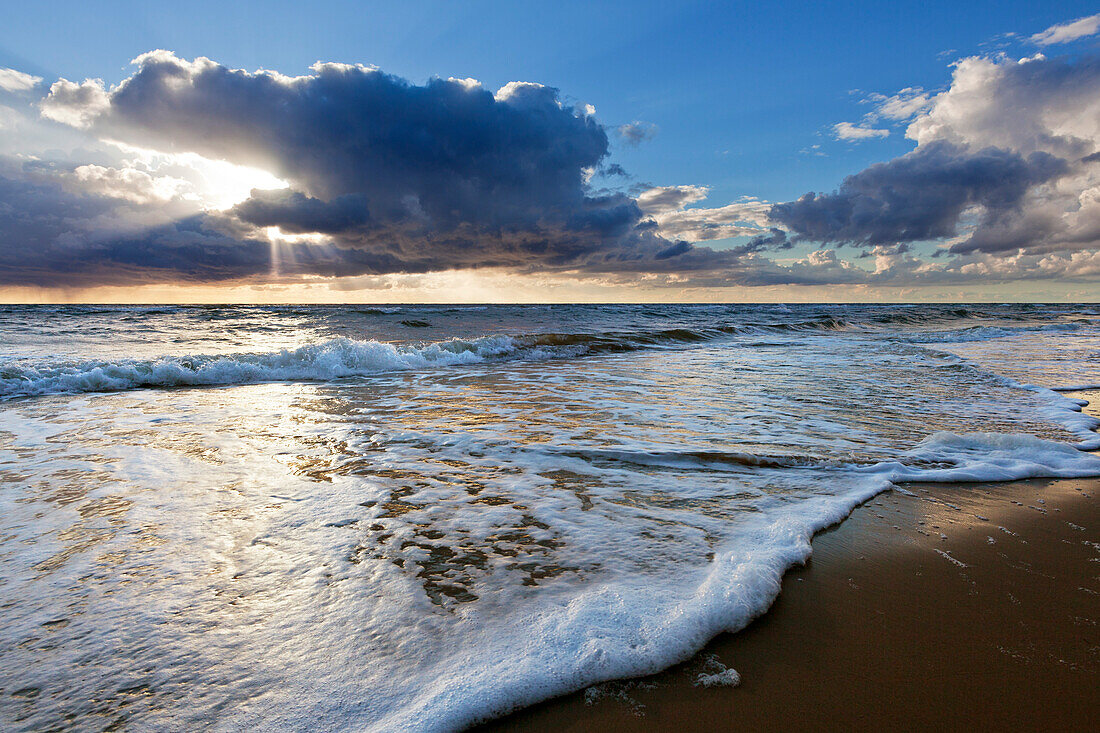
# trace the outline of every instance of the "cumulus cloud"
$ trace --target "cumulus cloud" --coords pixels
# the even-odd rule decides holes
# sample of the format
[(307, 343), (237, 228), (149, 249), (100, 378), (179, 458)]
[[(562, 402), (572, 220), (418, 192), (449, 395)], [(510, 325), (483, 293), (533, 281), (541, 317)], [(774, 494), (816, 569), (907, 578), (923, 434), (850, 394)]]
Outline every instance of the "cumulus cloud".
[(646, 214), (657, 215), (679, 210), (689, 205), (705, 199), (709, 193), (709, 188), (704, 186), (690, 185), (680, 185), (676, 186), (658, 186), (649, 188), (641, 192), (636, 199), (639, 206)]
[(110, 90), (94, 80), (78, 85), (64, 80), (55, 84), (41, 108), (46, 116), (102, 135), (157, 149), (188, 150), (210, 158), (259, 167), (290, 183), (290, 190), (277, 193), (259, 191), (233, 210), (243, 222), (298, 232), (310, 229), (333, 235), (340, 246), (370, 252), (399, 267), (439, 267), (550, 264), (606, 255), (608, 248), (661, 248), (636, 229), (643, 216), (634, 200), (622, 194), (590, 195), (585, 181), (608, 154), (608, 137), (590, 113), (563, 105), (555, 88), (514, 81), (493, 94), (470, 80), (433, 79), (421, 87), (369, 67), (327, 63), (315, 65), (309, 75), (294, 77), (229, 69), (203, 57), (189, 62), (162, 50), (137, 58), (138, 72)]
[(7, 92), (20, 92), (29, 90), (33, 88), (42, 81), (41, 77), (34, 76), (11, 68), (0, 68), (0, 90)]
[(865, 124), (857, 125), (847, 122), (840, 122), (833, 126), (833, 133), (836, 139), (847, 141), (860, 141), (875, 138), (886, 138), (890, 133), (888, 129), (878, 129), (870, 127)]
[(49, 96), (40, 104), (43, 117), (78, 128), (86, 128), (91, 126), (92, 122), (109, 108), (109, 98), (102, 81), (98, 79), (89, 79), (79, 84), (63, 78), (51, 85)]
[(1079, 158), (1100, 150), (1100, 56), (1091, 55), (1080, 59), (1033, 57), (1019, 60), (976, 57), (963, 59), (956, 63), (950, 88), (935, 97), (929, 110), (911, 123), (905, 134), (920, 145), (936, 140), (944, 140), (962, 145), (994, 146), (1026, 153), (1043, 151), (1069, 159)]
[(256, 191), (249, 199), (234, 207), (233, 212), (242, 220), (262, 227), (275, 226), (286, 232), (301, 234), (306, 233), (338, 234), (359, 229), (369, 224), (370, 218), (368, 203), (362, 194), (346, 194), (324, 202), (295, 191), (283, 190)]
[[(1096, 248), (1100, 242), (1100, 166), (1093, 162), (1100, 151), (1100, 57), (1047, 58), (1040, 55), (1023, 59), (972, 57), (956, 62), (950, 88), (929, 98), (918, 88), (878, 101), (880, 114), (910, 121), (905, 135), (917, 143), (915, 151), (847, 177), (834, 193), (809, 193), (797, 200), (776, 205), (769, 211), (771, 220), (803, 239), (868, 247), (944, 239), (956, 255), (982, 253), (1013, 258), (1021, 251), (1030, 256)], [(1018, 258), (1012, 261), (1018, 266), (1041, 261)], [(1003, 272), (984, 263), (988, 272)]]
[(850, 142), (858, 142), (870, 139), (885, 138), (891, 134), (889, 127), (875, 127), (876, 123), (884, 122), (888, 125), (895, 125), (908, 121), (927, 110), (932, 104), (929, 94), (919, 87), (907, 87), (892, 95), (885, 95), (878, 93), (870, 93), (860, 103), (873, 105), (872, 110), (864, 115), (860, 123), (840, 122), (831, 128), (834, 139)]
[[(233, 238), (218, 233), (196, 221), (174, 222), (121, 205), (115, 197), (73, 190), (60, 178), (20, 160), (0, 159), (0, 261), (0, 284), (45, 286), (126, 283), (160, 279), (216, 279), (240, 272), (257, 272), (266, 267), (267, 252)], [(241, 268), (243, 259), (253, 259), (253, 266)]]
[(301, 242), (292, 237), (250, 230), (230, 215), (198, 211), (192, 202), (187, 202), (169, 191), (157, 196), (155, 176), (145, 180), (133, 170), (89, 165), (66, 171), (34, 161), (0, 156), (0, 285), (31, 285), (47, 287), (75, 287), (173, 282), (211, 282), (261, 277), (268, 280), (309, 275), (352, 275), (393, 270), (392, 258), (360, 251), (344, 250), (323, 242)]
[(961, 213), (973, 206), (982, 206), (984, 222), (988, 225), (1017, 210), (1024, 195), (1031, 187), (1064, 173), (1067, 167), (1064, 161), (1045, 153), (1033, 153), (1027, 158), (1005, 150), (990, 147), (973, 153), (950, 143), (936, 141), (892, 161), (877, 164), (845, 179), (837, 191), (830, 194), (809, 193), (794, 202), (777, 204), (769, 211), (771, 219), (807, 239), (823, 242), (842, 242), (866, 245), (891, 244), (954, 236)]
[(1100, 29), (1100, 14), (1096, 14), (1065, 23), (1052, 26), (1041, 32), (1035, 34), (1030, 37), (1031, 42), (1043, 46), (1066, 43), (1096, 34)]
[(157, 176), (145, 171), (130, 167), (117, 168), (90, 164), (75, 167), (71, 175), (80, 187), (90, 189), (103, 196), (124, 199), (140, 204), (162, 203), (185, 194), (192, 187), (187, 181), (169, 176)]

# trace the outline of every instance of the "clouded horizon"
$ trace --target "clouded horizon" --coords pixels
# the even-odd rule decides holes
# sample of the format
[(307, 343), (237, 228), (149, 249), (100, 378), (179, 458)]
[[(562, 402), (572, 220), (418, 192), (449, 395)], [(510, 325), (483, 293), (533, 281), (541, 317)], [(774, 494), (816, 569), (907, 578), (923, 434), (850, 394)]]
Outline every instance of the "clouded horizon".
[[(216, 59), (151, 47), (119, 79), (45, 77), (31, 67), (0, 67), (0, 299), (16, 301), (92, 299), (269, 300), (749, 300), (952, 299), (1097, 299), (1100, 288), (1100, 16), (1069, 15), (1051, 26), (1018, 29), (968, 54), (944, 48), (941, 85), (928, 88), (915, 79), (891, 91), (849, 92), (852, 81), (837, 79), (835, 93), (848, 95), (853, 116), (827, 123), (788, 152), (806, 159), (846, 155), (870, 159), (822, 190), (783, 180), (789, 198), (772, 199), (750, 187), (732, 191), (709, 180), (653, 180), (634, 172), (676, 130), (645, 118), (646, 104), (622, 121), (601, 116), (601, 102), (527, 78), (492, 88), (443, 68), (419, 85), (385, 69), (336, 59), (301, 69), (234, 68)], [(874, 155), (875, 146), (895, 146), (896, 155)]]

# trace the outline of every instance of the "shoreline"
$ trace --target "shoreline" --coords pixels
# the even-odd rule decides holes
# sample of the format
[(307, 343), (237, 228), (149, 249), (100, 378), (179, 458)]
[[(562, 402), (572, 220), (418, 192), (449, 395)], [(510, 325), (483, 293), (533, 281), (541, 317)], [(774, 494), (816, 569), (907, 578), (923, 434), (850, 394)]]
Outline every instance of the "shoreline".
[(914, 483), (880, 494), (854, 510), (847, 519), (814, 535), (812, 560), (787, 571), (779, 597), (767, 612), (737, 634), (721, 634), (688, 661), (651, 677), (610, 682), (532, 706), (474, 729), (480, 731), (682, 730), (816, 728), (894, 729), (992, 727), (1088, 729), (1100, 715), (1100, 531), (1100, 477), (985, 483)]

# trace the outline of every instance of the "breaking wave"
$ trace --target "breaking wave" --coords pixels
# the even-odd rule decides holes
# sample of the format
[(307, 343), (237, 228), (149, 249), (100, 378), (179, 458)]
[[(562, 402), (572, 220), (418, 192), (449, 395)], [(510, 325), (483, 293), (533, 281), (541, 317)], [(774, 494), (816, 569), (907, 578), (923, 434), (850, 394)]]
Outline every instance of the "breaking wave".
[[(775, 322), (762, 319), (700, 327), (486, 336), (415, 344), (401, 344), (341, 337), (272, 352), (167, 356), (150, 359), (87, 360), (59, 359), (40, 361), (21, 359), (0, 363), (0, 399), (51, 394), (124, 391), (129, 389), (227, 385), (281, 381), (324, 381), (396, 371), (471, 364), (494, 360), (567, 358), (676, 347), (747, 336), (775, 336), (837, 332), (874, 332), (902, 323), (930, 323), (928, 315), (893, 312), (848, 320), (830, 315)], [(1089, 322), (1079, 321), (1017, 327), (977, 325), (958, 329), (917, 332), (898, 337), (909, 343), (965, 342), (1002, 338), (1023, 331), (1075, 331)], [(960, 308), (936, 314), (932, 321), (950, 321), (985, 317), (981, 312)], [(401, 309), (364, 309), (355, 312), (373, 314), (394, 314)], [(407, 325), (430, 326), (428, 322), (408, 320)]]
[(226, 355), (205, 355), (111, 362), (73, 361), (32, 365), (11, 364), (0, 367), (0, 398), (65, 393), (122, 391), (136, 388), (227, 385), (275, 381), (320, 381), (392, 371), (474, 363), (515, 353), (518, 347), (511, 337), (495, 336), (470, 340), (452, 340), (419, 347), (408, 347), (373, 341), (358, 341), (342, 338), (275, 352)]
[(495, 335), (469, 339), (455, 339), (417, 345), (355, 340), (341, 337), (292, 349), (255, 353), (166, 356), (149, 360), (64, 360), (41, 362), (15, 361), (0, 365), (0, 398), (88, 392), (110, 392), (144, 388), (229, 385), (278, 381), (321, 381), (405, 370), (473, 364), (489, 360), (562, 358), (633, 351), (705, 342), (734, 334), (817, 329), (834, 330), (845, 327), (841, 320), (828, 318), (792, 324), (735, 326), (704, 329), (687, 328), (595, 333), (554, 333), (520, 336)]

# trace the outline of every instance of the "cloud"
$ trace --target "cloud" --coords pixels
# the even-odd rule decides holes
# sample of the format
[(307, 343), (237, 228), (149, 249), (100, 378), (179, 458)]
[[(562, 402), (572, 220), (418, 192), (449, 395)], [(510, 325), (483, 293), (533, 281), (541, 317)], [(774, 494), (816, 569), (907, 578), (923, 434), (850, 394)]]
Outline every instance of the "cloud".
[(359, 251), (344, 250), (322, 242), (306, 244), (285, 235), (253, 232), (228, 214), (198, 211), (193, 203), (174, 195), (168, 200), (154, 193), (158, 184), (155, 177), (143, 178), (131, 169), (115, 169), (89, 165), (70, 170), (30, 161), (0, 156), (0, 286), (80, 287), (172, 282), (193, 283), (259, 278), (277, 280), (308, 275), (359, 275), (393, 268), (392, 258)]
[(165, 222), (163, 218), (147, 217), (114, 198), (65, 189), (62, 180), (46, 171), (37, 171), (23, 163), (4, 158), (0, 163), (0, 265), (0, 284), (44, 286), (129, 283), (161, 279), (218, 279), (267, 269), (267, 249), (218, 233), (196, 221)]
[(41, 77), (34, 76), (9, 68), (0, 68), (0, 90), (7, 92), (18, 92), (30, 90), (43, 80)]
[(641, 192), (637, 198), (637, 204), (656, 226), (655, 232), (666, 239), (694, 242), (758, 235), (765, 231), (766, 217), (770, 204), (751, 197), (746, 197), (725, 206), (712, 208), (686, 208), (705, 199), (710, 191), (704, 186), (681, 185), (677, 186), (652, 187)]
[(921, 87), (907, 87), (892, 95), (870, 94), (866, 100), (874, 104), (873, 119), (884, 118), (894, 121), (908, 120), (925, 111), (931, 104), (931, 98)]
[(192, 187), (188, 181), (170, 176), (158, 176), (133, 167), (114, 168), (91, 164), (77, 166), (70, 175), (81, 187), (93, 190), (102, 196), (125, 199), (140, 204), (162, 203), (183, 195)]
[(1092, 55), (1078, 59), (1034, 57), (1020, 60), (973, 57), (956, 62), (951, 87), (934, 98), (932, 106), (909, 125), (906, 135), (920, 145), (935, 140), (944, 140), (963, 145), (995, 146), (1022, 152), (1043, 151), (1069, 159), (1082, 157), (1100, 149), (1100, 56)]
[[(1100, 77), (1096, 58), (964, 59), (955, 65), (951, 87), (936, 96), (914, 87), (871, 99), (875, 109), (852, 129), (876, 137), (875, 120), (905, 121), (916, 150), (848, 177), (835, 191), (774, 205), (751, 196), (710, 208), (706, 185), (649, 186), (632, 194), (593, 188), (592, 180), (626, 175), (609, 157), (609, 134), (588, 106), (566, 105), (555, 88), (515, 81), (494, 92), (469, 79), (434, 79), (420, 86), (363, 65), (322, 63), (300, 76), (229, 69), (209, 59), (184, 60), (160, 50), (137, 58), (137, 70), (120, 84), (58, 80), (38, 106), (45, 121), (15, 118), (23, 150), (12, 150), (12, 135), (0, 137), (0, 284), (80, 286), (156, 282), (245, 282), (275, 284), (338, 276), (344, 283), (476, 269), (508, 276), (580, 278), (588, 281), (675, 287), (950, 284), (1047, 278), (1095, 280), (1100, 222)], [(912, 243), (941, 239), (941, 256), (931, 259)], [(807, 253), (806, 241), (860, 246), (855, 252), (827, 246)], [(68, 154), (55, 151), (63, 133)], [(698, 243), (734, 239), (708, 248)]]
[(1100, 14), (1096, 14), (1065, 23), (1055, 25), (1031, 36), (1029, 40), (1038, 45), (1045, 46), (1066, 43), (1096, 34), (1100, 29)]
[(654, 138), (658, 131), (658, 127), (654, 124), (638, 121), (617, 126), (616, 132), (623, 141), (632, 146), (637, 146)]
[(134, 145), (182, 151), (267, 170), (291, 185), (281, 193), (259, 191), (233, 210), (243, 222), (297, 232), (308, 228), (332, 235), (339, 246), (368, 252), (397, 268), (554, 264), (603, 256), (609, 248), (661, 248), (636, 229), (643, 215), (633, 199), (621, 194), (591, 195), (585, 181), (609, 153), (605, 129), (585, 110), (572, 109), (561, 102), (556, 89), (533, 83), (511, 82), (493, 94), (472, 81), (433, 79), (421, 87), (369, 67), (329, 63), (315, 64), (310, 75), (289, 77), (272, 72), (232, 70), (202, 57), (190, 62), (160, 50), (136, 58), (137, 72), (109, 91), (98, 81), (55, 83), (41, 109), (47, 117)]
[(890, 134), (888, 129), (877, 129), (869, 127), (865, 125), (857, 125), (847, 122), (840, 122), (833, 126), (833, 133), (836, 139), (848, 141), (859, 141), (874, 138), (885, 138)]
[(907, 89), (894, 98), (879, 98), (879, 114), (901, 118), (916, 109), (905, 135), (917, 143), (916, 150), (848, 177), (832, 194), (808, 194), (797, 200), (775, 205), (769, 213), (773, 223), (806, 240), (864, 246), (945, 240), (954, 255), (981, 253), (1009, 257), (1021, 251), (1036, 255), (1096, 248), (1100, 240), (1100, 165), (1091, 162), (1100, 150), (1100, 57), (1052, 58), (1036, 56), (1024, 59), (971, 57), (956, 62), (950, 88), (928, 99), (920, 89)]
[(254, 191), (250, 198), (233, 208), (233, 212), (242, 220), (260, 227), (277, 226), (284, 232), (304, 233), (338, 234), (367, 226), (370, 222), (368, 203), (361, 194), (346, 194), (326, 202), (289, 190), (271, 190), (267, 191)]
[(709, 193), (709, 188), (704, 186), (688, 185), (651, 187), (643, 191), (638, 195), (636, 200), (640, 208), (647, 214), (662, 214), (682, 209), (686, 206), (705, 199)]
[[(851, 142), (857, 142), (870, 139), (888, 137), (891, 133), (891, 129), (873, 126), (883, 120), (894, 124), (909, 120), (928, 109), (931, 104), (931, 98), (921, 87), (907, 87), (890, 96), (877, 93), (868, 94), (860, 103), (873, 104), (873, 110), (864, 115), (860, 123), (841, 122), (833, 125), (832, 132), (835, 139)], [(820, 147), (815, 145), (812, 150)]]
[(769, 212), (770, 218), (803, 238), (821, 242), (841, 242), (862, 245), (892, 244), (949, 237), (955, 235), (958, 222), (964, 211), (973, 206), (983, 206), (985, 223), (992, 223), (1016, 209), (1029, 188), (1064, 173), (1067, 168), (1065, 162), (1045, 153), (1033, 153), (1027, 158), (994, 147), (972, 152), (949, 143), (937, 141), (891, 161), (877, 164), (846, 178), (839, 188), (831, 194), (808, 193), (796, 201), (774, 205)]
[(108, 96), (101, 79), (88, 79), (78, 84), (63, 78), (51, 85), (49, 95), (40, 105), (43, 117), (77, 128), (89, 128), (93, 121), (108, 110), (110, 105)]

